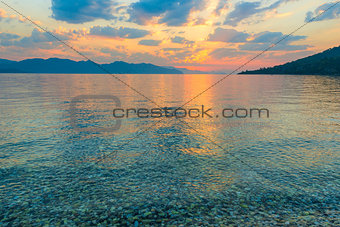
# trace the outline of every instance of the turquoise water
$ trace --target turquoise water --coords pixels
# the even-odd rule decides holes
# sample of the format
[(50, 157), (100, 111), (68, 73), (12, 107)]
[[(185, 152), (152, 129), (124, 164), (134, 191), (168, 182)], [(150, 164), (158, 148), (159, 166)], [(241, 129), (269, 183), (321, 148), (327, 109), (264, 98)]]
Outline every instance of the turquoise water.
[[(67, 226), (82, 225), (125, 225), (130, 226), (159, 225), (247, 225), (339, 225), (340, 183), (340, 78), (323, 76), (278, 76), (256, 75), (232, 76), (187, 104), (186, 108), (198, 108), (202, 106), (212, 108), (213, 118), (149, 118), (141, 119), (134, 116), (123, 120), (119, 130), (103, 132), (95, 129), (112, 127), (116, 121), (111, 114), (116, 105), (109, 100), (93, 99), (78, 103), (76, 113), (70, 110), (71, 99), (80, 95), (112, 95), (120, 98), (121, 108), (138, 108), (179, 107), (222, 78), (222, 75), (119, 75), (121, 79), (144, 95), (143, 97), (110, 76), (97, 75), (0, 74), (0, 226), (27, 225), (62, 225)], [(225, 108), (267, 108), (270, 112), (270, 117), (222, 118), (221, 111)], [(71, 117), (77, 120), (76, 124), (72, 124)]]

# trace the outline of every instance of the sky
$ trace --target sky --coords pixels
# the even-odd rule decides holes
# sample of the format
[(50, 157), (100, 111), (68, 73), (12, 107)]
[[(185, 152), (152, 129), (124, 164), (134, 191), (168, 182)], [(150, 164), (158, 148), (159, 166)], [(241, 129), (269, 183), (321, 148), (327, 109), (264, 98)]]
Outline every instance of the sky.
[[(172, 66), (194, 70), (228, 72), (240, 66), (274, 43), (304, 24), (336, 2), (319, 0), (247, 0), (241, 1), (229, 0), (73, 0), (1, 0), (13, 8), (56, 36), (89, 58), (99, 63), (108, 63), (116, 61), (125, 61), (131, 63), (150, 63), (163, 66)], [(79, 61), (84, 59), (68, 47), (62, 44), (43, 30), (34, 25), (5, 5), (0, 0), (0, 58), (14, 60), (21, 60), (29, 58), (65, 58)], [(335, 46), (339, 46), (340, 20), (340, 3), (313, 21), (269, 51), (250, 63), (243, 69), (253, 69), (271, 66), (302, 58)]]

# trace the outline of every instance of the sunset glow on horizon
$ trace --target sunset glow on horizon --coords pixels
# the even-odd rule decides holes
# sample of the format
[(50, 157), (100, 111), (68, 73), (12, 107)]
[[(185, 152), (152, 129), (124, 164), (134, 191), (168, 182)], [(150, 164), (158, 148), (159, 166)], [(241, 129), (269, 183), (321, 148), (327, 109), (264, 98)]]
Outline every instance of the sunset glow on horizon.
[[(63, 0), (37, 0), (25, 1), (4, 0), (4, 2), (69, 44), (91, 59), (99, 63), (110, 63), (116, 61), (123, 61), (131, 63), (151, 63), (157, 65), (184, 68), (192, 70), (228, 72), (233, 70), (244, 63), (330, 6), (337, 1), (277, 0), (256, 1), (250, 0), (241, 1), (229, 0), (131, 0), (124, 1), (86, 0), (69, 1)], [(1, 3), (0, 8), (0, 59), (21, 60), (29, 58), (65, 58), (75, 60), (85, 60), (78, 54)], [(244, 70), (272, 66), (305, 57), (335, 46), (339, 46), (339, 37), (333, 35), (340, 33), (340, 3), (333, 8), (262, 56), (249, 64)]]

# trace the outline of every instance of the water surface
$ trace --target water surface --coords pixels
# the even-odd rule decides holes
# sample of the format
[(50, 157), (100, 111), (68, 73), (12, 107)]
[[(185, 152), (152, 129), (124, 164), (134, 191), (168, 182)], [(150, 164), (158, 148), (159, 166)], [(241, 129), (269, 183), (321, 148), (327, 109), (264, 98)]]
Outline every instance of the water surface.
[[(334, 225), (339, 224), (339, 180), (340, 140), (339, 132), (340, 120), (340, 79), (336, 77), (318, 76), (284, 76), (252, 75), (232, 76), (187, 104), (186, 108), (198, 108), (204, 106), (213, 109), (214, 118), (185, 118), (178, 120), (172, 118), (144, 119), (133, 117), (123, 120), (120, 130), (113, 132), (87, 131), (79, 132), (75, 126), (85, 129), (111, 126), (116, 123), (112, 116), (113, 103), (107, 100), (88, 100), (77, 106), (76, 125), (71, 124), (70, 101), (80, 95), (113, 95), (119, 98), (123, 108), (179, 107), (221, 79), (223, 75), (118, 75), (121, 79), (139, 92), (142, 96), (111, 77), (102, 75), (0, 74), (0, 225), (81, 225), (113, 224), (136, 225), (159, 225), (163, 224), (212, 225), (239, 224), (244, 225), (295, 224)], [(223, 118), (220, 111), (224, 108), (267, 108), (270, 112), (270, 118)]]

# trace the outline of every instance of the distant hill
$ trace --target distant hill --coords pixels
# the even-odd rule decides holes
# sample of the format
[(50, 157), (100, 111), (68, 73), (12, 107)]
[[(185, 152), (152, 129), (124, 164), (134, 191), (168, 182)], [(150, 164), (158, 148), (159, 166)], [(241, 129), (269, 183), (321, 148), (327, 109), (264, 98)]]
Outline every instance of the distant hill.
[(258, 70), (250, 71), (244, 71), (238, 74), (279, 74), (302, 75), (333, 75), (340, 76), (340, 45), (339, 47), (335, 47), (327, 50), (323, 52), (304, 58), (294, 61), (281, 65), (268, 68), (262, 68)]
[(4, 59), (0, 59), (0, 65), (3, 64), (8, 64), (16, 62), (14, 61)]
[(215, 74), (212, 72), (208, 72), (196, 70), (191, 70), (184, 68), (176, 68), (171, 66), (167, 66), (167, 68), (171, 69), (175, 69), (179, 70), (184, 74)]
[(108, 73), (103, 70), (104, 69), (109, 72), (115, 74), (182, 74), (182, 71), (172, 68), (163, 67), (150, 64), (143, 63), (139, 64), (132, 64), (120, 61), (118, 61), (108, 64), (101, 64), (102, 69), (95, 65), (89, 61), (74, 61), (66, 59), (51, 58), (49, 59), (29, 59), (21, 61), (12, 61), (4, 59), (0, 59), (0, 73), (40, 73), (71, 74), (104, 74)]

